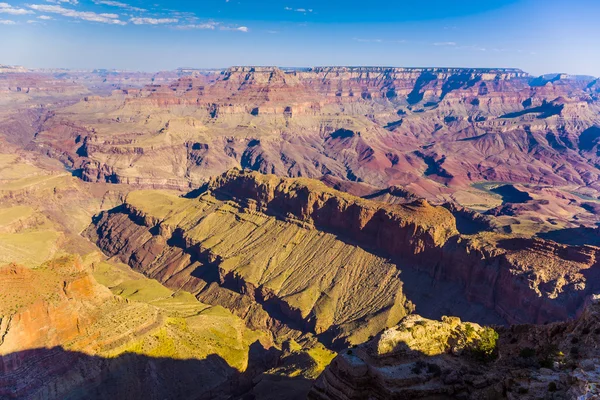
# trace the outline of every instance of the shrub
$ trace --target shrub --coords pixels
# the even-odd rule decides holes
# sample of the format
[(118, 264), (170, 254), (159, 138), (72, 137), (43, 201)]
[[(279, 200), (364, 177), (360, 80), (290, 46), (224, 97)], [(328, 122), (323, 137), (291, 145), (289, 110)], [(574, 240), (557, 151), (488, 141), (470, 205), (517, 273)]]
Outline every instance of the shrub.
[(534, 356), (535, 356), (536, 353), (535, 349), (528, 347), (524, 347), (526, 348), (521, 349), (520, 354), (519, 352), (520, 357), (525, 358), (530, 358)]
[(489, 361), (497, 358), (497, 341), (499, 336), (497, 332), (493, 329), (489, 327), (485, 327), (480, 335), (480, 339), (475, 349), (473, 350), (476, 357), (477, 358), (483, 361)]
[(474, 328), (471, 324), (467, 323), (465, 325), (465, 333), (467, 337), (468, 338), (469, 338), (473, 337), (475, 333), (475, 329)]

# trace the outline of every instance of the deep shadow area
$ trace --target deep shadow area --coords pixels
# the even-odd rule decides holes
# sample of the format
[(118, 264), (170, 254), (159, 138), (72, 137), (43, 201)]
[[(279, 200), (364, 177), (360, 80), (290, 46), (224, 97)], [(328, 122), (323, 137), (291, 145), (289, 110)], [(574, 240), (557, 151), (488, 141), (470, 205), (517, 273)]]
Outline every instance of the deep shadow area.
[(571, 228), (561, 229), (549, 232), (539, 233), (538, 237), (545, 239), (554, 241), (558, 243), (569, 245), (585, 245), (600, 246), (600, 228), (577, 227), (579, 228)]
[(600, 127), (592, 126), (581, 133), (579, 137), (579, 146), (580, 150), (587, 151), (592, 150), (594, 146), (600, 143)]
[(473, 78), (471, 78), (472, 74), (470, 73), (465, 73), (461, 74), (456, 74), (449, 77), (444, 84), (442, 88), (442, 93), (439, 99), (444, 99), (449, 92), (462, 88), (469, 88), (474, 86), (477, 82), (481, 81), (481, 76), (476, 76)]
[(192, 199), (200, 197), (200, 196), (208, 191), (208, 184), (204, 184), (198, 188), (194, 189), (187, 193), (182, 196), (183, 198)]
[(512, 203), (518, 204), (523, 203), (534, 199), (527, 193), (521, 191), (512, 185), (503, 185), (495, 188), (490, 189), (491, 192), (498, 194), (502, 197), (503, 204)]
[[(494, 310), (488, 308), (481, 304), (469, 300), (465, 293), (463, 283), (434, 278), (427, 272), (417, 270), (417, 265), (412, 265), (415, 261), (404, 257), (391, 255), (384, 249), (378, 247), (376, 235), (363, 236), (363, 240), (351, 238), (348, 231), (330, 226), (326, 223), (327, 219), (326, 205), (323, 210), (318, 211), (312, 215), (315, 227), (321, 231), (333, 235), (339, 240), (347, 244), (359, 247), (373, 255), (387, 259), (397, 267), (400, 272), (400, 279), (403, 283), (403, 291), (407, 298), (416, 305), (416, 313), (424, 317), (432, 319), (439, 319), (445, 315), (457, 316), (464, 320), (484, 324), (492, 324), (505, 325), (506, 321)], [(336, 327), (332, 326), (326, 331), (318, 335), (319, 341), (331, 349), (339, 351), (349, 345), (344, 339), (337, 337), (338, 332)], [(267, 215), (288, 222), (287, 213), (296, 213), (282, 204), (272, 204), (260, 211)], [(236, 200), (232, 194), (221, 191), (211, 193), (220, 201)], [(285, 323), (290, 323), (289, 317), (282, 319), (280, 313), (272, 313), (275, 308), (265, 308), (271, 316)], [(374, 217), (364, 228), (367, 233), (371, 225), (378, 223), (378, 219)], [(306, 327), (312, 327), (306, 320)]]
[(459, 142), (464, 141), (475, 141), (483, 138), (487, 136), (488, 134), (489, 133), (485, 133), (480, 135), (466, 138), (460, 139), (458, 140)]
[(354, 137), (356, 135), (353, 131), (346, 129), (341, 128), (331, 133), (331, 134), (328, 139), (345, 139)]
[(462, 283), (443, 280), (437, 280), (426, 272), (418, 271), (410, 267), (400, 267), (400, 278), (403, 284), (403, 293), (416, 307), (414, 313), (428, 319), (439, 320), (444, 316), (458, 316), (461, 320), (474, 322), (484, 325), (506, 325), (507, 321), (494, 310), (486, 307), (482, 304), (469, 300), (465, 293), (465, 289)]
[(278, 393), (283, 398), (303, 400), (312, 384), (307, 378), (267, 375), (269, 379), (263, 379), (263, 373), (279, 364), (281, 351), (274, 348), (266, 349), (257, 341), (249, 347), (247, 370), (243, 372), (229, 366), (225, 360), (218, 355), (212, 354), (203, 359), (178, 359), (153, 357), (131, 353), (125, 353), (113, 358), (108, 358), (67, 350), (60, 347), (31, 349), (0, 356), (0, 399), (27, 399), (31, 398), (81, 400), (133, 400), (196, 399), (200, 400), (227, 399), (264, 400), (274, 398), (266, 394)]
[(521, 111), (510, 113), (500, 116), (500, 118), (504, 118), (506, 119), (510, 118), (514, 118), (529, 114), (540, 114), (536, 117), (539, 119), (542, 119), (550, 117), (555, 115), (559, 115), (565, 105), (561, 104), (557, 104), (545, 102), (540, 106), (536, 107), (527, 109)]
[(491, 221), (488, 217), (473, 211), (464, 208), (460, 208), (451, 203), (446, 203), (441, 205), (452, 213), (456, 221), (456, 229), (462, 234), (467, 235), (471, 235), (486, 231), (492, 231), (494, 228)]
[(168, 358), (156, 358), (130, 353), (126, 353), (114, 358), (105, 358), (65, 350), (60, 347), (27, 350), (0, 357), (0, 399), (42, 398), (47, 399), (157, 399), (183, 399), (187, 398), (210, 399), (227, 394), (235, 394), (237, 387), (247, 387), (251, 381), (241, 373), (231, 367), (218, 355), (210, 355), (204, 360), (179, 360)]
[(429, 72), (423, 72), (419, 77), (415, 83), (414, 87), (407, 97), (407, 102), (412, 105), (416, 104), (423, 100), (424, 94), (420, 90), (425, 87), (428, 83), (437, 79), (437, 76)]
[(403, 119), (402, 119), (392, 122), (389, 123), (384, 126), (384, 129), (392, 131), (396, 128), (401, 126), (403, 122)]

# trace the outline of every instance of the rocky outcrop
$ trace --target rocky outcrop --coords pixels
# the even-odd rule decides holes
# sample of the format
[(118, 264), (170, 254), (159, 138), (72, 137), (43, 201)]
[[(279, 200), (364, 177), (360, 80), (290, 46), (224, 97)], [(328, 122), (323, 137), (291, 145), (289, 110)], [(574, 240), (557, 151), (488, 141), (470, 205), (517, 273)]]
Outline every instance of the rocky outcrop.
[(507, 328), (483, 328), (476, 324), (462, 322), (457, 318), (445, 317), (440, 321), (427, 320), (415, 315), (408, 317), (398, 326), (387, 330), (367, 343), (340, 353), (318, 379), (308, 397), (312, 400), (388, 399), (449, 398), (477, 399), (484, 398), (531, 399), (540, 398), (596, 398), (600, 393), (596, 385), (600, 363), (598, 344), (600, 340), (600, 304), (597, 299), (590, 303), (583, 314), (574, 321), (543, 326), (524, 325)]
[(152, 281), (114, 267), (101, 277), (117, 280), (113, 291), (123, 293), (119, 297), (100, 284), (78, 257), (70, 256), (52, 260), (33, 270), (14, 264), (0, 267), (0, 285), (9, 289), (0, 295), (0, 398), (52, 399), (71, 398), (75, 399), (140, 398), (223, 398), (252, 388), (252, 379), (273, 366), (279, 353), (275, 348), (265, 349), (262, 343), (269, 347), (273, 344), (261, 333), (249, 331), (240, 319), (221, 309), (201, 304), (188, 294), (174, 293)]
[[(300, 69), (281, 69), (274, 67), (233, 67), (217, 74), (183, 76), (169, 84), (156, 82), (145, 87), (117, 90), (110, 96), (89, 96), (74, 106), (63, 108), (43, 121), (30, 146), (64, 162), (90, 180), (129, 183), (148, 187), (187, 190), (235, 166), (283, 176), (320, 178), (324, 175), (353, 182), (363, 182), (380, 189), (392, 186), (409, 186), (412, 193), (436, 202), (447, 201), (456, 191), (464, 193), (473, 182), (496, 181), (578, 187), (587, 194), (600, 193), (597, 146), (593, 128), (599, 125), (598, 102), (592, 98), (593, 82), (566, 77), (540, 85), (525, 73), (514, 69), (335, 67)], [(200, 152), (189, 148), (189, 142), (204, 146)], [(350, 130), (353, 135), (339, 135)]]
[[(303, 189), (294, 185), (294, 181), (285, 182), (276, 189), (290, 195), (289, 208), (279, 210), (269, 192), (277, 186), (269, 187), (267, 181), (276, 184), (278, 178), (267, 176), (263, 193), (233, 201), (228, 189), (235, 186), (233, 172), (226, 180), (234, 185), (216, 189), (217, 179), (211, 184), (212, 190), (195, 199), (185, 199), (148, 192), (131, 193), (123, 207), (100, 215), (86, 233), (109, 255), (118, 257), (137, 270), (174, 288), (182, 288), (193, 293), (203, 302), (223, 305), (242, 317), (254, 328), (269, 329), (278, 337), (297, 336), (306, 332), (320, 335), (329, 343), (346, 340), (361, 341), (402, 317), (413, 309), (403, 294), (397, 268), (385, 258), (365, 247), (357, 246), (335, 231), (349, 228), (343, 225), (326, 229), (318, 224), (329, 223), (322, 217), (325, 211), (315, 204), (312, 210), (302, 203)], [(410, 236), (414, 247), (436, 246), (435, 241), (444, 235), (443, 228), (438, 232), (435, 227), (420, 226), (416, 220), (404, 219), (400, 212), (380, 212), (355, 198), (341, 199), (331, 190), (327, 207), (343, 207), (348, 209), (348, 222), (356, 225), (354, 229), (366, 237), (368, 229), (379, 229), (371, 223), (371, 228), (366, 226), (367, 221), (382, 218), (390, 226), (403, 226), (405, 240)], [(390, 227), (381, 230), (381, 240), (392, 239)], [(248, 185), (260, 184), (262, 178), (258, 173)], [(311, 215), (300, 216), (301, 209), (310, 210)], [(358, 321), (367, 322), (361, 329), (357, 327)], [(237, 171), (241, 183), (246, 176)], [(428, 206), (433, 212), (444, 211)], [(324, 185), (308, 181), (324, 189)], [(324, 192), (322, 200), (328, 201)]]
[[(346, 337), (350, 326), (357, 326), (347, 317), (357, 312), (373, 322), (361, 333), (354, 332), (356, 339), (410, 310), (398, 291), (403, 275), (415, 270), (430, 275), (442, 288), (445, 282), (459, 282), (471, 304), (483, 304), (511, 323), (526, 322), (540, 323), (568, 319), (580, 312), (587, 297), (597, 290), (598, 248), (587, 246), (567, 246), (539, 239), (516, 238), (492, 232), (463, 236), (456, 230), (456, 220), (448, 210), (420, 201), (402, 205), (386, 205), (335, 191), (318, 182), (305, 179), (286, 179), (234, 170), (210, 181), (199, 199), (166, 198), (148, 191), (130, 195), (124, 207), (100, 215), (87, 233), (107, 254), (116, 256), (146, 274), (174, 287), (184, 287), (206, 302), (218, 302), (261, 327), (283, 325), (297, 330)], [(390, 289), (389, 302), (362, 302), (364, 298), (377, 298)], [(327, 253), (315, 258), (311, 254), (326, 243)], [(390, 257), (397, 265), (391, 267), (378, 256)], [(345, 295), (351, 295), (358, 303), (348, 306)], [(375, 277), (358, 282), (351, 276)], [(345, 312), (338, 315), (336, 310), (343, 305)], [(392, 272), (396, 267), (402, 271), (399, 276)], [(420, 300), (415, 306), (428, 306)]]

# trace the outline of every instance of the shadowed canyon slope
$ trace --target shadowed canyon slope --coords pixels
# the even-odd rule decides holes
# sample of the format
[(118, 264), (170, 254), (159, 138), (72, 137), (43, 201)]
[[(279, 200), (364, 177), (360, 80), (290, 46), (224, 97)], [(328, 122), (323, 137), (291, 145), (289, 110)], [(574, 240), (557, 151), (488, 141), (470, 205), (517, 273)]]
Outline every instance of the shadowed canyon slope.
[(290, 399), (431, 398), (563, 398), (584, 393), (597, 366), (598, 304), (593, 301), (600, 288), (600, 88), (593, 78), (560, 75), (535, 78), (517, 69), (333, 67), (304, 68), (234, 67), (224, 70), (181, 70), (157, 73), (94, 71), (35, 71), (0, 66), (0, 288), (0, 321), (0, 398), (157, 398)]
[[(71, 176), (51, 160), (13, 148), (14, 154), (0, 154), (0, 287), (0, 398), (30, 399), (95, 398), (226, 398), (235, 394), (252, 393), (260, 399), (267, 390), (262, 386), (277, 387), (277, 379), (286, 381), (279, 389), (291, 398), (301, 399), (309, 391), (311, 380), (319, 374), (334, 354), (317, 343), (279, 343), (276, 348), (268, 333), (249, 329), (243, 320), (221, 307), (201, 303), (189, 293), (179, 290), (173, 291), (119, 263), (107, 261), (96, 247), (80, 235), (96, 212), (119, 205), (128, 190), (126, 186), (86, 183)], [(296, 372), (293, 378), (285, 368)]]
[[(368, 335), (396, 322), (410, 311), (402, 281), (416, 279), (420, 273), (431, 276), (442, 293), (450, 282), (460, 285), (468, 301), (488, 307), (510, 322), (545, 322), (572, 317), (581, 309), (587, 297), (597, 290), (598, 249), (590, 246), (568, 246), (538, 239), (515, 238), (490, 231), (468, 236), (459, 234), (454, 216), (445, 208), (432, 206), (423, 200), (403, 205), (388, 205), (363, 199), (330, 189), (321, 183), (307, 179), (281, 179), (274, 176), (233, 170), (210, 181), (200, 197), (188, 199), (151, 191), (132, 192), (121, 207), (101, 214), (87, 232), (90, 238), (107, 253), (173, 288), (183, 288), (195, 294), (201, 301), (221, 304), (254, 323), (272, 327), (276, 334), (281, 322), (289, 328), (324, 336), (351, 337), (350, 342), (362, 341)], [(428, 310), (435, 299), (422, 299), (423, 292), (432, 290), (431, 284), (409, 290), (417, 308)], [(456, 304), (452, 313), (470, 312)], [(431, 315), (442, 316), (443, 309), (437, 308)], [(484, 314), (464, 314), (476, 319)]]
[(454, 192), (467, 190), (469, 184), (483, 180), (552, 185), (598, 197), (599, 106), (597, 89), (592, 82), (563, 76), (559, 79), (539, 81), (518, 70), (507, 69), (316, 68), (284, 71), (274, 67), (234, 67), (220, 73), (200, 77), (183, 77), (170, 84), (153, 84), (140, 89), (122, 89), (107, 97), (89, 96), (79, 103), (58, 110), (46, 120), (30, 146), (59, 158), (80, 172), (86, 180), (130, 183), (167, 188), (193, 187), (235, 166), (283, 176), (319, 177), (328, 174), (345, 180), (362, 181), (381, 188), (393, 185), (404, 185), (418, 195), (437, 200), (450, 199)]
[(597, 385), (600, 379), (598, 344), (600, 340), (600, 300), (596, 298), (579, 318), (573, 321), (542, 326), (526, 325), (498, 328), (497, 332), (490, 328), (483, 328), (477, 324), (461, 322), (459, 318), (445, 317), (440, 321), (427, 320), (416, 315), (409, 316), (399, 325), (385, 331), (369, 342), (341, 353), (318, 379), (308, 397), (312, 400), (389, 399), (489, 399), (494, 398), (517, 399), (563, 398), (568, 399), (593, 399), (600, 395)]

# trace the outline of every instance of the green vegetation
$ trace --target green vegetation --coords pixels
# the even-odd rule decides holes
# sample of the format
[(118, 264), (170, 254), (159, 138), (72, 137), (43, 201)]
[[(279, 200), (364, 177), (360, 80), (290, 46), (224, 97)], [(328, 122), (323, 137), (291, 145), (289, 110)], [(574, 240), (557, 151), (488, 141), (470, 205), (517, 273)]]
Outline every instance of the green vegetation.
[(472, 351), (475, 357), (483, 361), (490, 361), (497, 358), (497, 341), (499, 336), (497, 332), (493, 329), (489, 327), (484, 327), (482, 331), (479, 334), (480, 337)]
[(0, 265), (6, 264), (13, 262), (31, 267), (42, 264), (56, 254), (58, 250), (57, 243), (61, 235), (58, 231), (44, 230), (40, 231), (32, 230), (28, 230), (18, 233), (4, 233), (0, 234)]
[(524, 347), (526, 348), (521, 349), (519, 355), (523, 358), (529, 358), (534, 357), (536, 353), (535, 349), (528, 347)]
[(315, 346), (307, 351), (308, 354), (315, 363), (315, 367), (311, 371), (310, 375), (315, 378), (328, 366), (335, 357), (336, 353), (329, 350), (324, 347), (321, 343), (317, 343)]

